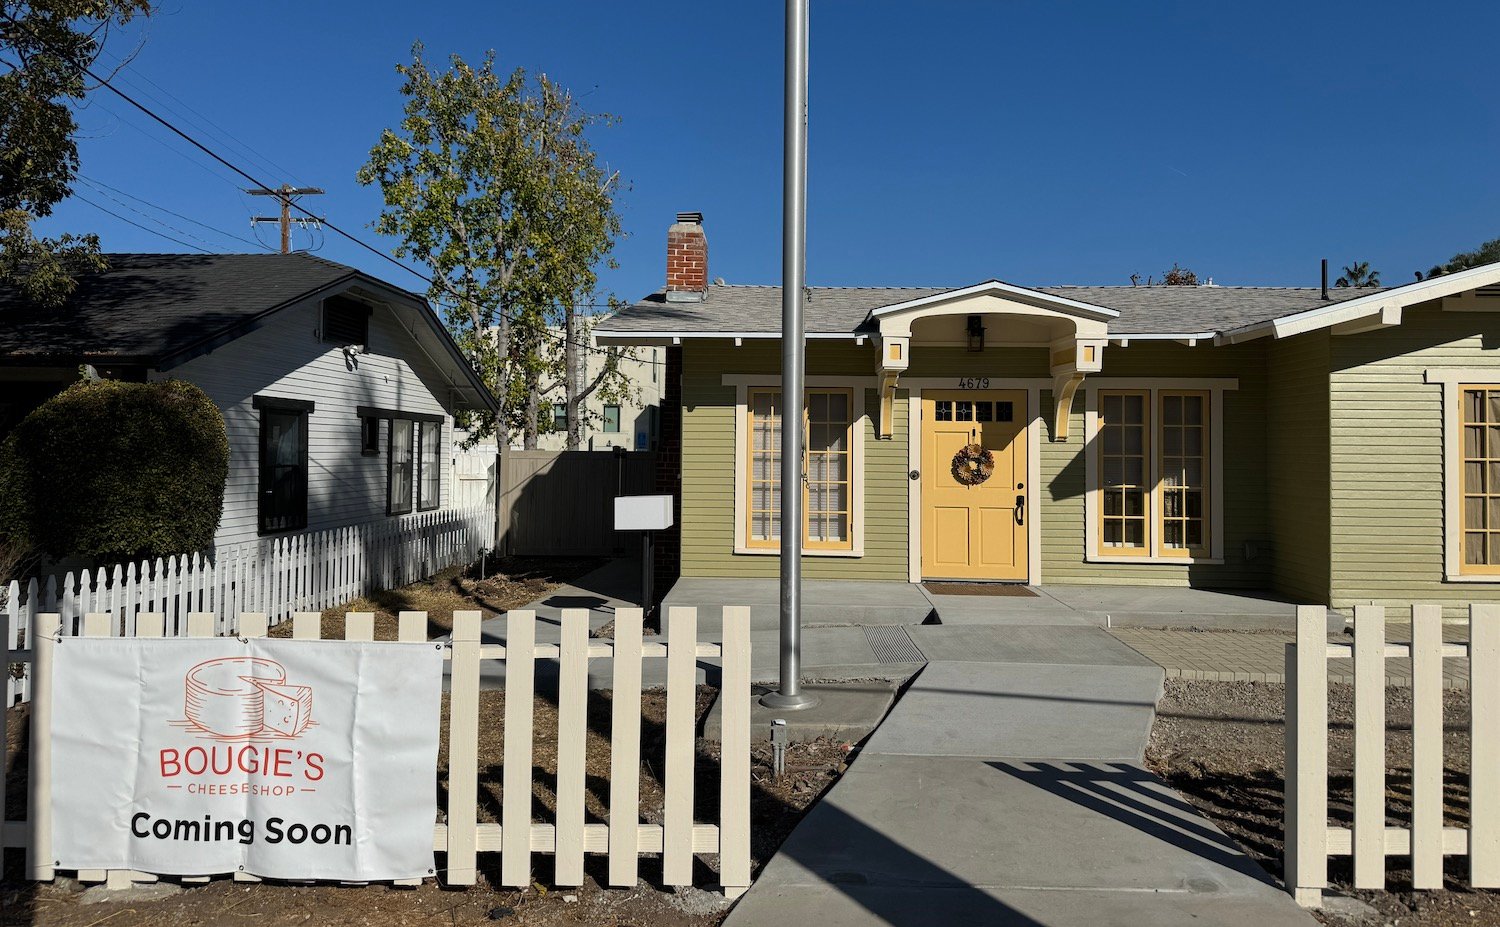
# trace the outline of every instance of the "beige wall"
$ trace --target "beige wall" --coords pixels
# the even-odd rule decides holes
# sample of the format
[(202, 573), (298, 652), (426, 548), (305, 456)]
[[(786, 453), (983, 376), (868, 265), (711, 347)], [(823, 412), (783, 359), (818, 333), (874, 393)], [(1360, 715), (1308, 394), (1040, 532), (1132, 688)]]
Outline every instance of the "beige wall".
[(1468, 602), (1500, 599), (1500, 583), (1453, 583), (1444, 581), (1442, 388), (1423, 381), (1427, 369), (1493, 369), (1492, 383), (1500, 380), (1500, 314), (1443, 311), (1432, 304), (1406, 309), (1402, 326), (1331, 339), (1330, 376), (1332, 603), (1336, 608), (1371, 602), (1399, 606), (1417, 602), (1441, 602), (1455, 613)]
[(1329, 371), (1331, 336), (1325, 329), (1269, 344), (1269, 414), (1267, 430), (1267, 474), (1273, 556), (1272, 587), (1298, 601), (1320, 604), (1328, 601), (1330, 585), (1330, 496)]

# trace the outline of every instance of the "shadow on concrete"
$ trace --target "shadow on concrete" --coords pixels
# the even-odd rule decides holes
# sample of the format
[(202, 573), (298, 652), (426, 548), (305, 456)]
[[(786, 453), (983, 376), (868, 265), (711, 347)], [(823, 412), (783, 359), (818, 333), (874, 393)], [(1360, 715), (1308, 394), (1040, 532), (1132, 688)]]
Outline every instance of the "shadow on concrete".
[(1121, 763), (1012, 762), (991, 761), (988, 766), (1108, 818), (1131, 826), (1161, 841), (1210, 862), (1275, 887), (1275, 881), (1243, 851), (1156, 776), (1139, 767)]

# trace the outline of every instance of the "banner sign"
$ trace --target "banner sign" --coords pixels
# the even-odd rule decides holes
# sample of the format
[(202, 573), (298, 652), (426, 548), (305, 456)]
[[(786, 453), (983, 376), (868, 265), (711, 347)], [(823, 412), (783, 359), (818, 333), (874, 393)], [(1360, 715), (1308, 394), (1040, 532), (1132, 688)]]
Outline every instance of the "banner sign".
[(62, 637), (55, 648), (51, 765), (54, 858), (63, 869), (129, 869), (158, 874), (207, 875), (240, 871), (268, 878), (373, 881), (432, 876), (443, 652), (439, 644), (222, 638), (162, 639)]

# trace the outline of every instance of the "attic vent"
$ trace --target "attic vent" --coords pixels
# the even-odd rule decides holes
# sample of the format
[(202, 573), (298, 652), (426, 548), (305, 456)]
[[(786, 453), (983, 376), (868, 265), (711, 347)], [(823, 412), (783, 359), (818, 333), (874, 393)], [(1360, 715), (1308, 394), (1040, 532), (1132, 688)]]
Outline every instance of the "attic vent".
[(1493, 285), (1480, 287), (1475, 290), (1475, 295), (1484, 298), (1500, 298), (1500, 286)]
[(336, 296), (325, 300), (322, 307), (321, 341), (343, 346), (368, 344), (369, 319), (372, 311), (368, 305), (351, 299)]

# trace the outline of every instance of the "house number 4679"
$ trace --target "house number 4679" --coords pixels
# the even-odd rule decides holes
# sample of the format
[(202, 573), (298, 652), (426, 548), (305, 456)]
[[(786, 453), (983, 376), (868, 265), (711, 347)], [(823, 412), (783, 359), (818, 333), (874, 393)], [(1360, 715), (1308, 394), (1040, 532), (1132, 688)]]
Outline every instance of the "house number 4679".
[(989, 388), (990, 381), (988, 377), (975, 377), (973, 378), (960, 378), (958, 381), (958, 388), (966, 390), (984, 390)]

